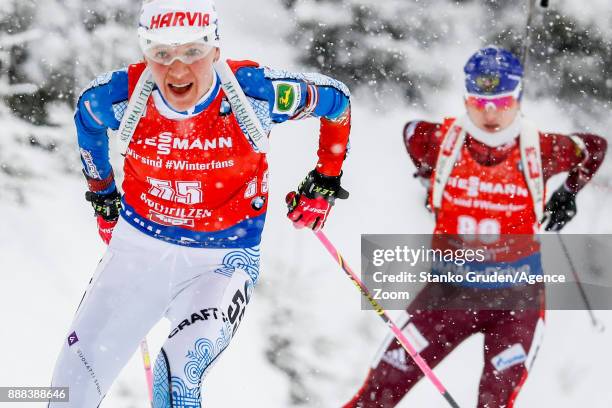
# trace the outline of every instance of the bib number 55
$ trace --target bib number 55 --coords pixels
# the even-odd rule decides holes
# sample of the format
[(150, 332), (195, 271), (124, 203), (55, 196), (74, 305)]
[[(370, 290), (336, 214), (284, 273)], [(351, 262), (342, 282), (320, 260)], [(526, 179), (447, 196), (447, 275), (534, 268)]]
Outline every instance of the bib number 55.
[(173, 181), (156, 179), (148, 177), (147, 179), (150, 185), (148, 192), (151, 195), (166, 200), (184, 204), (197, 204), (202, 202), (203, 196), (201, 186), (201, 182), (197, 181)]

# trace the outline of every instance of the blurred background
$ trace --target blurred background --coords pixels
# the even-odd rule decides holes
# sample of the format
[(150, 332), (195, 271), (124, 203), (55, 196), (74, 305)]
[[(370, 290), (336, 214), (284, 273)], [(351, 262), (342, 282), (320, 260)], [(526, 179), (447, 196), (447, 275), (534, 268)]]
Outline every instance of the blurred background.
[[(140, 2), (113, 0), (0, 0), (0, 323), (0, 385), (48, 385), (58, 351), (79, 300), (105, 248), (98, 237), (92, 210), (84, 200), (85, 188), (72, 119), (74, 103), (82, 89), (99, 74), (140, 60), (136, 32)], [(434, 222), (422, 205), (425, 191), (412, 177), (414, 169), (404, 151), (401, 134), (405, 121), (416, 119), (438, 120), (463, 113), (463, 64), (476, 49), (487, 44), (506, 46), (519, 54), (525, 37), (528, 4), (526, 0), (483, 1), (469, 0), (235, 0), (228, 2), (217, 1), (224, 58), (251, 59), (275, 68), (326, 73), (344, 81), (353, 91), (353, 132), (343, 181), (352, 198), (335, 206), (325, 230), (356, 271), (360, 265), (360, 233), (430, 233)], [(263, 244), (262, 277), (238, 336), (204, 383), (205, 404), (212, 407), (339, 407), (357, 391), (386, 329), (371, 312), (361, 311), (359, 295), (310, 233), (294, 230), (285, 217), (284, 194), (295, 187), (316, 162), (318, 123), (312, 120), (280, 126), (272, 132), (270, 206)], [(600, 134), (610, 141), (612, 90), (612, 17), (609, 0), (551, 0), (549, 9), (536, 8), (532, 25), (523, 112), (544, 130), (561, 132), (584, 131)], [(586, 312), (551, 311), (547, 316), (547, 333), (538, 360), (517, 403), (518, 407), (612, 406), (612, 390), (608, 385), (612, 335), (592, 332)], [(612, 232), (612, 167), (610, 158), (578, 198), (578, 215), (565, 232), (606, 234)], [(457, 349), (436, 371), (463, 407), (474, 406), (482, 360), (482, 337), (474, 336)], [(146, 387), (139, 357), (136, 353), (102, 405), (110, 407), (146, 407)], [(422, 382), (403, 400), (402, 407), (446, 407), (445, 402), (430, 384)], [(151, 352), (156, 354), (168, 331), (163, 321), (149, 335)], [(596, 313), (612, 328), (612, 312)], [(115, 171), (121, 177), (121, 159), (113, 152)], [(550, 180), (549, 192), (561, 182), (563, 177)]]

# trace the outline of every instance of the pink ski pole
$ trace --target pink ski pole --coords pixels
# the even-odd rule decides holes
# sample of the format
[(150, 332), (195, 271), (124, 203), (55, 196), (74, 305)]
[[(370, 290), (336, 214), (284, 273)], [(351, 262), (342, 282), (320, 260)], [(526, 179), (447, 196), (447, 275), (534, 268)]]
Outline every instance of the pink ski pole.
[(460, 408), (459, 406), (423, 358), (417, 353), (415, 349), (407, 338), (389, 316), (386, 312), (371, 295), (367, 288), (356, 274), (351, 269), (346, 263), (341, 255), (321, 230), (314, 233), (328, 251), (361, 292), (367, 299), (377, 313), (394, 334), (396, 338), (408, 353), (423, 373), (433, 384), (436, 388), (453, 408)]
[(140, 342), (140, 347), (143, 360), (144, 367), (147, 384), (148, 388), (148, 392), (149, 400), (152, 408), (153, 404), (153, 382), (151, 365), (150, 354), (148, 349), (148, 345), (146, 337)]

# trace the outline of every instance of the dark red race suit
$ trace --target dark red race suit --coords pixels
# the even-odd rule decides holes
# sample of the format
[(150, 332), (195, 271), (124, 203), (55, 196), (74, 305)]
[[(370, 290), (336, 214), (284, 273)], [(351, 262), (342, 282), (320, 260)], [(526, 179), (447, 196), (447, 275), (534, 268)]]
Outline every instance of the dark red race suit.
[[(397, 323), (419, 353), (433, 368), (464, 340), (473, 334), (480, 333), (484, 334), (484, 365), (479, 387), (478, 408), (511, 408), (533, 364), (543, 335), (545, 303), (543, 285), (536, 284), (486, 289), (446, 284), (427, 284), (407, 308), (406, 313)], [(538, 222), (534, 217), (533, 202), (520, 169), (520, 152), (518, 135), (514, 143), (498, 147), (491, 147), (477, 141), (468, 134), (445, 188), (441, 207), (436, 210), (436, 234), (462, 234), (466, 225), (494, 225), (497, 234), (522, 234), (529, 240)], [(395, 407), (405, 395), (424, 375), (393, 336), (389, 335), (382, 345), (362, 387), (346, 408), (384, 408)], [(607, 145), (603, 138), (590, 134), (576, 134), (583, 142), (578, 144), (568, 136), (549, 133), (540, 133), (540, 141), (544, 181), (561, 172), (569, 172), (565, 185), (568, 190), (577, 193), (591, 178), (602, 163)], [(417, 169), (416, 175), (432, 182), (441, 145), (449, 125), (449, 120), (442, 124), (420, 121), (408, 123), (404, 130), (404, 141), (408, 152)], [(528, 307), (504, 308), (468, 307), (472, 304), (481, 305), (486, 297), (529, 303)], [(491, 188), (477, 192), (478, 206), (473, 192), (468, 198), (468, 190), (462, 180), (475, 177), (488, 186), (502, 185), (499, 189)], [(518, 260), (541, 268), (538, 246), (534, 246)]]

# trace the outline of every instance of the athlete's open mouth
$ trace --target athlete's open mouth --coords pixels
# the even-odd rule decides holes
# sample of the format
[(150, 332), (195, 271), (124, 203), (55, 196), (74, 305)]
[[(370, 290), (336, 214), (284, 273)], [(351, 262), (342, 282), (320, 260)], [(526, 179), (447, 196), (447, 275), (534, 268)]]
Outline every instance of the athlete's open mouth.
[(487, 131), (491, 132), (495, 132), (499, 130), (500, 126), (497, 124), (485, 124), (484, 126)]
[(179, 84), (168, 84), (169, 89), (175, 94), (180, 95), (181, 95), (185, 94), (189, 92), (193, 86), (193, 83), (189, 82), (191, 83)]

